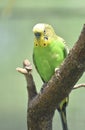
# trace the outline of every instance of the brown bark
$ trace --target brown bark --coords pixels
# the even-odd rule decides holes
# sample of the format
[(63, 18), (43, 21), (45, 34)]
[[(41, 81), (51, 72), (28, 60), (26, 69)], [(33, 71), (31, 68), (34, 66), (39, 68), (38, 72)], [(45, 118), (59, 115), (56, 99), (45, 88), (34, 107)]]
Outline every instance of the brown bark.
[[(43, 90), (38, 94), (37, 95), (36, 88), (35, 83), (34, 83), (32, 75), (30, 72), (31, 68), (32, 70), (30, 63), (24, 62), (24, 68), (23, 70), (27, 71), (24, 74), (26, 78), (27, 83), (28, 99), (29, 97), (28, 103), (27, 118), (27, 122), (28, 130), (52, 130), (52, 122), (53, 116), (57, 106), (62, 100), (64, 98), (69, 95), (72, 89), (82, 75), (85, 70), (85, 24), (84, 26), (78, 40), (70, 51), (67, 57), (63, 63), (60, 67), (59, 70), (57, 70), (50, 80), (45, 86)], [(20, 71), (20, 69), (16, 69), (19, 71)], [(21, 72), (23, 73), (22, 70)]]

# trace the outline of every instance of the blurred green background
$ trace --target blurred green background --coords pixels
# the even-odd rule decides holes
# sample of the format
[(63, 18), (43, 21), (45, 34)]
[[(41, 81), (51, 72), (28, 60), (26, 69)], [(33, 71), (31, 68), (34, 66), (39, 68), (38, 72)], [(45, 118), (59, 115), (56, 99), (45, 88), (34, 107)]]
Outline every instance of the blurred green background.
[[(22, 61), (26, 58), (28, 58), (32, 63), (33, 64), (32, 60), (33, 44), (33, 34), (32, 29), (35, 24), (41, 22), (48, 23), (52, 25), (55, 29), (57, 34), (64, 38), (67, 43), (68, 47), (71, 48), (76, 41), (79, 35), (83, 25), (85, 22), (85, 0), (42, 0), (44, 1), (36, 0), (1, 0), (0, 3), (0, 130), (26, 130), (27, 128), (26, 120), (27, 102), (27, 97), (26, 84), (24, 76), (20, 74), (16, 71), (16, 67), (20, 66), (21, 68), (22, 66)], [(81, 130), (85, 129), (85, 105), (84, 101), (85, 97), (85, 89), (81, 88), (72, 92), (70, 95), (70, 102), (67, 110), (68, 116), (68, 118), (69, 130), (73, 130), (77, 129), (78, 130), (82, 129)], [(61, 130), (61, 128), (60, 119), (58, 114), (56, 111), (53, 123), (53, 130)], [(33, 75), (39, 92), (39, 86), (41, 86), (42, 82), (33, 65)], [(81, 83), (85, 81), (85, 74), (84, 74), (78, 83)]]

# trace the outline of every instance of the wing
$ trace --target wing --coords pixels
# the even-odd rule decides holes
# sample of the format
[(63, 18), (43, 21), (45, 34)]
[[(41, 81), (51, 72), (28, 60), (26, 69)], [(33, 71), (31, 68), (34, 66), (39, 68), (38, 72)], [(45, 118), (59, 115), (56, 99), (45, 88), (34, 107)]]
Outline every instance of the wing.
[(63, 53), (64, 51), (64, 57), (66, 57), (68, 55), (69, 51), (66, 43), (63, 38), (59, 37), (59, 39), (63, 42), (64, 46)]
[[(38, 68), (37, 68), (35, 59), (34, 52), (33, 54), (33, 62), (38, 73), (39, 74)], [(40, 76), (43, 82), (45, 83), (44, 79)]]
[(64, 49), (63, 48), (64, 56), (65, 57), (68, 55), (69, 51), (66, 45)]

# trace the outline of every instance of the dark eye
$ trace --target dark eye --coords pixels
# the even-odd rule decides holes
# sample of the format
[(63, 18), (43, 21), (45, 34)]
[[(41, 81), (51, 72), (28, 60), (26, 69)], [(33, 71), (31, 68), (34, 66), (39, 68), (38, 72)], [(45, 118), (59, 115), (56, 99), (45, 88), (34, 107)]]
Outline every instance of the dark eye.
[(47, 40), (48, 40), (48, 37), (45, 36), (44, 38)]

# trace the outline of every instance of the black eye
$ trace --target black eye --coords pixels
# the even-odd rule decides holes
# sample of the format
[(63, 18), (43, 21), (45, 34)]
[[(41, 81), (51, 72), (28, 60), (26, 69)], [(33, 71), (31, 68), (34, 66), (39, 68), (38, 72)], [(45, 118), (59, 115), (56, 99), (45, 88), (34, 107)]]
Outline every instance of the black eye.
[(48, 37), (45, 36), (44, 38), (47, 40), (48, 40)]

